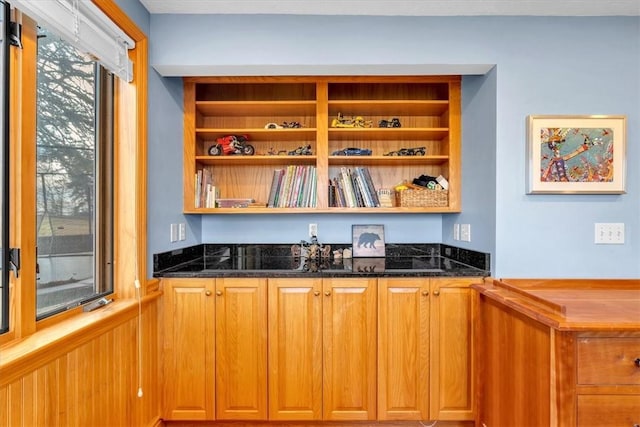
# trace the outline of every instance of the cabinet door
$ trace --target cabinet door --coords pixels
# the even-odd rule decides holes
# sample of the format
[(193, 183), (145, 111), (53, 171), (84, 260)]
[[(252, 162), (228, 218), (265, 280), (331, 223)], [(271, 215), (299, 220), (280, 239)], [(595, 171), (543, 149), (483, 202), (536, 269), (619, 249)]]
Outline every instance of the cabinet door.
[(162, 279), (162, 285), (164, 292), (164, 355), (165, 359), (164, 370), (165, 383), (164, 418), (174, 420), (213, 420), (215, 399), (214, 392), (214, 313), (215, 307), (213, 294), (215, 279)]
[(379, 278), (378, 283), (378, 323), (379, 327), (378, 344), (378, 420), (424, 420), (429, 419), (429, 278), (397, 278), (393, 279)]
[(472, 325), (475, 315), (472, 310), (470, 285), (475, 282), (479, 282), (482, 278), (465, 278), (443, 278), (431, 279), (431, 370), (431, 388), (430, 419), (445, 420), (474, 420), (474, 368), (472, 348), (473, 333)]
[(320, 420), (322, 415), (322, 284), (321, 279), (274, 278), (268, 280), (269, 338), (269, 420)]
[(323, 416), (325, 420), (376, 420), (376, 367), (377, 353), (376, 342), (377, 332), (376, 311), (377, 307), (376, 278), (335, 278), (323, 280), (323, 341), (324, 347), (323, 368)]
[(267, 362), (267, 318), (266, 279), (250, 278), (216, 278), (216, 362), (216, 419), (266, 420), (267, 416), (267, 378), (266, 374)]

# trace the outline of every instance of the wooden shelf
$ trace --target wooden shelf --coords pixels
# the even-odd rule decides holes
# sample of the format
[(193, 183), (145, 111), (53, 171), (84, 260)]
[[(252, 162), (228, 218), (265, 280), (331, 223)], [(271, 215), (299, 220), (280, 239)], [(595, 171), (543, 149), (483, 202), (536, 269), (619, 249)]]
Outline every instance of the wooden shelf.
[(330, 116), (334, 116), (341, 112), (344, 116), (358, 115), (356, 116), (365, 116), (385, 114), (393, 117), (404, 116), (439, 116), (445, 113), (449, 107), (449, 100), (348, 100), (328, 101)]
[[(184, 80), (184, 212), (192, 214), (229, 214), (392, 213), (406, 214), (460, 212), (460, 128), (461, 104), (459, 76), (283, 76), (279, 77), (191, 77)], [(354, 170), (359, 167), (367, 168), (375, 189), (389, 188), (422, 175), (443, 176), (449, 181), (448, 205), (443, 207), (360, 207), (356, 208), (330, 207), (328, 183), (345, 168)], [(206, 169), (222, 198), (250, 198), (267, 205), (275, 169), (285, 169), (289, 166), (311, 166), (317, 179), (315, 208), (195, 208), (196, 172)], [(245, 135), (256, 150), (254, 155), (209, 156), (208, 151), (217, 139), (227, 135)], [(332, 128), (331, 123), (340, 113), (345, 119), (356, 115), (372, 123), (371, 128)], [(333, 156), (333, 152), (350, 147), (372, 150), (372, 156)], [(425, 147), (425, 156), (388, 156), (384, 154), (406, 148)], [(278, 152), (286, 153), (308, 145), (313, 155), (271, 155)], [(395, 128), (378, 128), (379, 121), (398, 118), (402, 126)], [(269, 122), (280, 125), (285, 122), (299, 122), (302, 128), (264, 128)]]
[(201, 164), (212, 165), (254, 165), (254, 166), (267, 164), (271, 165), (292, 164), (316, 164), (317, 160), (317, 156), (301, 155), (256, 155), (252, 156), (236, 155), (231, 156), (196, 156), (196, 161)]
[(382, 165), (384, 164), (393, 166), (412, 165), (440, 165), (448, 161), (449, 157), (445, 155), (439, 155), (437, 156), (329, 156), (328, 159), (329, 164), (342, 165)]
[(329, 128), (329, 139), (342, 141), (347, 140), (367, 139), (370, 140), (383, 140), (387, 141), (392, 140), (408, 141), (433, 140), (441, 140), (445, 138), (449, 135), (449, 128)]
[(247, 135), (250, 141), (268, 141), (277, 140), (292, 141), (297, 140), (301, 141), (316, 140), (316, 128), (271, 129), (257, 128), (219, 128), (215, 129), (209, 128), (196, 128), (196, 136), (206, 139), (214, 139), (222, 136), (234, 134), (235, 135)]
[(209, 115), (232, 116), (271, 116), (275, 115), (280, 116), (316, 115), (316, 100), (313, 101), (196, 101), (196, 109), (200, 114)]

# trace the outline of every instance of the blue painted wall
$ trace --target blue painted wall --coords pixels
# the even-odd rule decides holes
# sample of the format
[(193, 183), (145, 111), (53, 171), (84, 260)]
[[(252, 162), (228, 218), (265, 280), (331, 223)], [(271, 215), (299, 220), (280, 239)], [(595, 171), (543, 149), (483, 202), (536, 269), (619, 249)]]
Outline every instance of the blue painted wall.
[[(463, 81), (463, 214), (457, 215), (345, 215), (189, 216), (190, 238), (187, 242), (294, 242), (306, 237), (307, 223), (318, 222), (320, 241), (347, 242), (352, 223), (383, 223), (387, 230), (387, 242), (452, 242), (452, 223), (465, 222), (472, 224), (472, 243), (455, 242), (456, 245), (492, 252), (495, 277), (640, 277), (640, 195), (639, 180), (640, 54), (640, 20), (636, 17), (414, 17), (174, 15), (150, 15), (150, 64), (162, 66), (244, 66), (262, 67), (306, 65), (321, 71), (349, 63), (366, 74), (367, 64), (396, 65), (400, 74), (404, 64), (496, 64), (486, 76), (466, 76)], [(525, 194), (526, 116), (533, 114), (622, 114), (627, 116), (627, 193), (623, 195), (529, 195)], [(169, 243), (169, 223), (185, 221), (182, 210), (182, 137), (181, 92), (179, 79), (165, 78), (150, 70), (149, 98), (149, 254), (183, 246)], [(594, 245), (594, 222), (625, 222), (627, 242), (623, 245)]]

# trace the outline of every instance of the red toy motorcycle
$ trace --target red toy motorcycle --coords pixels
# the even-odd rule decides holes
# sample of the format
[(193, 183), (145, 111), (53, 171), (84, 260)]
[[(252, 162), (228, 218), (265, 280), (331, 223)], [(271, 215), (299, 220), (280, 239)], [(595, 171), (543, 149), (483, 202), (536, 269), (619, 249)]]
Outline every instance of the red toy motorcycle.
[(223, 155), (233, 155), (237, 154), (246, 155), (253, 155), (255, 152), (254, 146), (247, 144), (249, 138), (245, 135), (228, 135), (217, 139), (216, 140), (216, 144), (210, 147), (208, 151), (210, 155), (214, 156)]

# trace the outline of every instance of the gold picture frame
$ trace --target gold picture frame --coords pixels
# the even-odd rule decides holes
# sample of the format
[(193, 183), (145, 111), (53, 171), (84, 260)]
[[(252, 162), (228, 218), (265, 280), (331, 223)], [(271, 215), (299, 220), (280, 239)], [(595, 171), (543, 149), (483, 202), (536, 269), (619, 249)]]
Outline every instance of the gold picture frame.
[(618, 115), (530, 115), (527, 119), (527, 194), (625, 194), (626, 140), (626, 116)]

